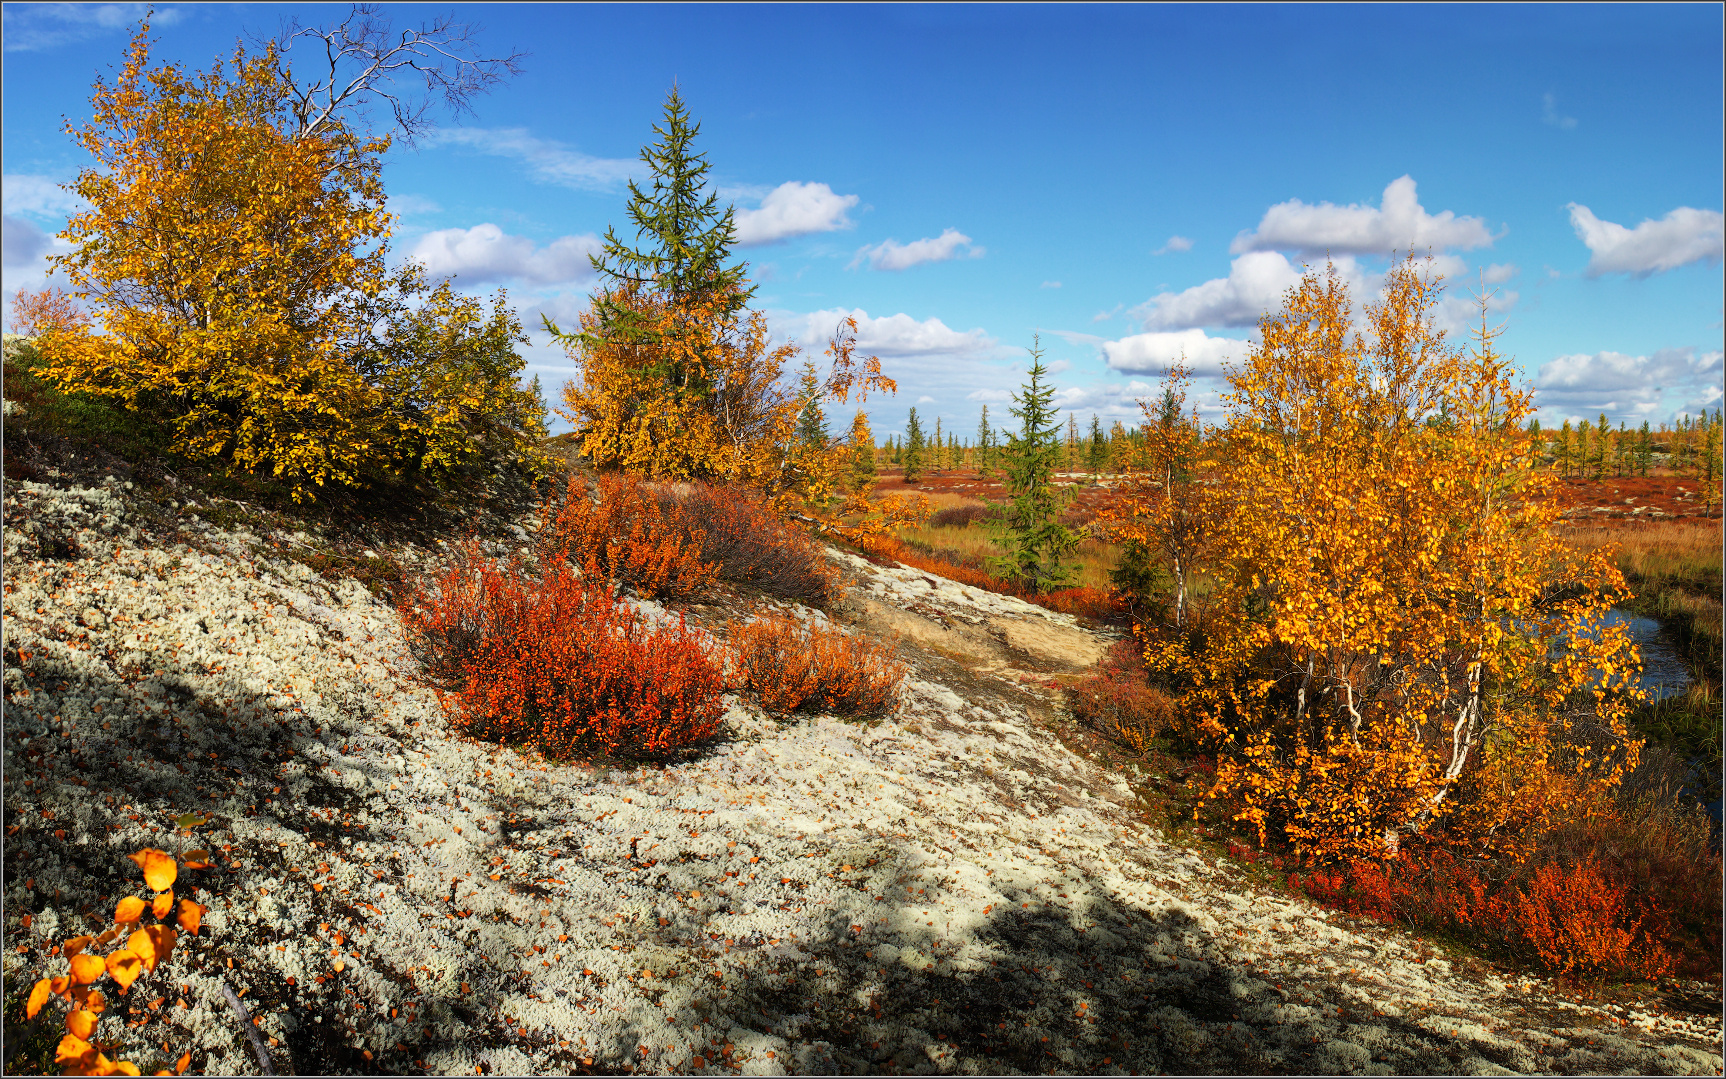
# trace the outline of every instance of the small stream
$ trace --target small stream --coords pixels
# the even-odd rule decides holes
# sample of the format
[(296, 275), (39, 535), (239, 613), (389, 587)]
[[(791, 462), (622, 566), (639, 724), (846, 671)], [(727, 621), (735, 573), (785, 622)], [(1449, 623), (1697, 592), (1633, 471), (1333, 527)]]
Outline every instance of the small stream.
[(1692, 681), (1687, 667), (1668, 642), (1660, 635), (1661, 627), (1656, 620), (1615, 608), (1607, 613), (1606, 624), (1610, 626), (1626, 626), (1641, 655), (1644, 669), (1638, 683), (1651, 700), (1681, 695), (1688, 689)]
[[(1692, 679), (1688, 669), (1667, 640), (1661, 636), (1661, 625), (1655, 620), (1615, 608), (1608, 612), (1607, 625), (1625, 625), (1636, 644), (1642, 659), (1643, 671), (1638, 684), (1652, 701), (1683, 694), (1691, 685)], [(1721, 797), (1705, 803), (1705, 807), (1719, 828), (1723, 821), (1723, 806)], [(1706, 766), (1706, 761), (1691, 760), (1692, 767), (1698, 769)]]

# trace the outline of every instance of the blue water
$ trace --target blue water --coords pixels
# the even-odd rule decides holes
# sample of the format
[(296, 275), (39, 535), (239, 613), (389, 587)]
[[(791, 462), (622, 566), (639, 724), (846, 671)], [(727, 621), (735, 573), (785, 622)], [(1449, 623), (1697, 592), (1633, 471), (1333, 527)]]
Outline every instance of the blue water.
[(1625, 625), (1636, 644), (1642, 659), (1643, 671), (1639, 681), (1640, 687), (1654, 700), (1680, 695), (1688, 689), (1692, 681), (1687, 668), (1668, 642), (1660, 636), (1660, 626), (1657, 621), (1614, 608), (1608, 612), (1606, 619), (1608, 625)]

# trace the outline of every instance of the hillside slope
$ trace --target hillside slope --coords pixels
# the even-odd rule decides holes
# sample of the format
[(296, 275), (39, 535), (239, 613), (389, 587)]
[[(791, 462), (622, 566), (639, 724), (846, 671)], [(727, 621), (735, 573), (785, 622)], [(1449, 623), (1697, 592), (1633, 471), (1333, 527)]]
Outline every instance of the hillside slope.
[[(1067, 617), (920, 573), (835, 554), (854, 586), (835, 617), (865, 631), (898, 633), (914, 666), (901, 711), (882, 723), (776, 722), (733, 700), (721, 741), (664, 768), (615, 769), (558, 764), (459, 737), (414, 671), (395, 612), (353, 580), (331, 583), (286, 555), (317, 538), (211, 527), (187, 507), (144, 503), (122, 483), (80, 488), (11, 483), (5, 502), (5, 969), (12, 989), (66, 965), (48, 947), (87, 931), (139, 884), (127, 854), (146, 845), (178, 850), (171, 818), (192, 809), (214, 816), (196, 841), (220, 852), (216, 869), (193, 874), (206, 928), (117, 1003), (135, 1025), (103, 1024), (146, 1072), (191, 1048), (193, 1070), (223, 1074), (258, 1070), (221, 988), (228, 980), (258, 1014), (277, 1072), (1077, 1072), (1721, 1072), (1720, 1021), (1575, 1004), (1543, 984), (1474, 983), (1398, 933), (1352, 926), (1288, 895), (1264, 893), (1132, 821), (1125, 787), (1069, 752), (1048, 730), (1055, 698), (1045, 681), (1093, 663), (1107, 642)], [(428, 554), (390, 552), (412, 568)]]

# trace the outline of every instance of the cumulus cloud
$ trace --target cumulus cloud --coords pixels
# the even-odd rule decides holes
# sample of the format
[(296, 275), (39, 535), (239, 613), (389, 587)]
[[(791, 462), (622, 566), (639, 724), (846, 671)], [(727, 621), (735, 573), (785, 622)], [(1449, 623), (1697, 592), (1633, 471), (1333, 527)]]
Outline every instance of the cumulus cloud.
[(1208, 336), (1199, 328), (1172, 332), (1147, 332), (1100, 345), (1109, 369), (1127, 373), (1160, 375), (1176, 362), (1183, 362), (1196, 378), (1216, 377), (1225, 373), (1224, 364), (1237, 364), (1246, 358), (1250, 346), (1248, 341)]
[(1566, 130), (1574, 129), (1577, 125), (1577, 120), (1573, 117), (1562, 115), (1557, 108), (1557, 97), (1554, 93), (1548, 92), (1543, 95), (1543, 104), (1542, 121), (1547, 125)]
[(64, 188), (50, 177), (30, 174), (5, 174), (0, 180), (0, 196), (7, 214), (31, 214), (55, 217), (63, 217), (88, 209), (89, 205), (82, 197)]
[(922, 263), (946, 261), (961, 257), (981, 258), (986, 250), (972, 244), (971, 238), (952, 228), (946, 228), (939, 237), (919, 239), (908, 244), (901, 244), (892, 239), (861, 248), (847, 268), (853, 268), (866, 261), (873, 270), (901, 271)]
[(1231, 253), (1279, 250), (1291, 250), (1314, 254), (1387, 254), (1397, 251), (1452, 248), (1469, 249), (1491, 245), (1495, 239), (1481, 217), (1458, 217), (1450, 210), (1432, 216), (1418, 203), (1415, 180), (1405, 174), (1385, 187), (1379, 208), (1354, 204), (1340, 207), (1326, 201), (1312, 206), (1295, 198), (1268, 208), (1256, 231), (1239, 235), (1231, 245)]
[(1635, 426), (1646, 420), (1657, 425), (1684, 411), (1695, 412), (1704, 407), (1717, 407), (1721, 398), (1722, 351), (1687, 348), (1665, 348), (1648, 355), (1630, 355), (1614, 351), (1559, 356), (1540, 367), (1535, 383), (1536, 399), (1544, 421), (1595, 419), (1603, 411), (1611, 422), (1623, 422)]
[(1179, 235), (1172, 235), (1163, 246), (1153, 251), (1152, 255), (1162, 255), (1168, 253), (1177, 253), (1189, 251), (1193, 245), (1193, 240)]
[(847, 211), (859, 203), (858, 195), (838, 195), (825, 183), (805, 183), (792, 181), (782, 184), (764, 196), (758, 209), (738, 209), (735, 216), (736, 243), (741, 246), (769, 244), (807, 234), (851, 228), (855, 224), (847, 217)]
[(875, 318), (862, 309), (839, 309), (815, 311), (805, 315), (785, 315), (773, 319), (783, 336), (792, 337), (806, 346), (818, 347), (825, 343), (842, 320), (847, 317), (855, 319), (857, 326), (857, 352), (888, 357), (979, 353), (993, 348), (996, 342), (980, 328), (962, 332), (950, 329), (937, 317), (918, 320), (905, 313)]
[(593, 276), (588, 256), (600, 253), (602, 242), (594, 235), (565, 236), (540, 249), (528, 238), (506, 234), (495, 224), (483, 223), (469, 229), (453, 228), (429, 232), (416, 243), (409, 257), (425, 264), (429, 278), (457, 277), (463, 285), (512, 280), (544, 285), (580, 282)]
[(585, 154), (558, 142), (533, 136), (526, 129), (442, 128), (429, 133), (420, 140), (427, 147), (454, 146), (484, 154), (519, 160), (528, 167), (528, 174), (535, 180), (579, 190), (608, 191), (619, 187), (642, 165), (638, 160), (600, 158)]
[(1265, 311), (1280, 308), (1284, 293), (1299, 283), (1302, 272), (1277, 251), (1245, 253), (1232, 261), (1228, 277), (1209, 281), (1177, 293), (1161, 293), (1131, 312), (1142, 319), (1145, 330), (1175, 330), (1206, 326), (1252, 326)]
[(1501, 284), (1513, 278), (1520, 272), (1518, 267), (1513, 264), (1491, 264), (1483, 269), (1483, 279), (1485, 284), (1490, 285)]
[[(4, 52), (40, 51), (77, 43), (126, 29), (140, 22), (150, 10), (151, 5), (131, 3), (105, 4), (50, 3), (46, 4), (9, 4), (4, 7)], [(157, 27), (172, 25), (181, 20), (182, 10), (175, 8), (155, 9), (151, 22)]]
[(1643, 277), (1698, 261), (1716, 262), (1723, 256), (1723, 213), (1680, 206), (1658, 221), (1646, 219), (1633, 229), (1597, 218), (1586, 206), (1573, 202), (1567, 206), (1575, 233), (1592, 252), (1586, 272), (1591, 278), (1619, 272)]
[(3, 264), (8, 267), (35, 266), (53, 247), (50, 237), (26, 220), (6, 214), (0, 220), (0, 246), (3, 250)]

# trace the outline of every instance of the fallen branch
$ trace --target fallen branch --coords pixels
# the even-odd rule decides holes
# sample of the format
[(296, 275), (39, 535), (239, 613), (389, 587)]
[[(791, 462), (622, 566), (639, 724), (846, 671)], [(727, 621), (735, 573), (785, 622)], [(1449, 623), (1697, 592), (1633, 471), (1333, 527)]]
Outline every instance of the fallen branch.
[(240, 999), (230, 984), (224, 978), (223, 989), (228, 1003), (237, 1016), (259, 1062), (262, 1074), (270, 1076), (276, 1075), (261, 1035)]

